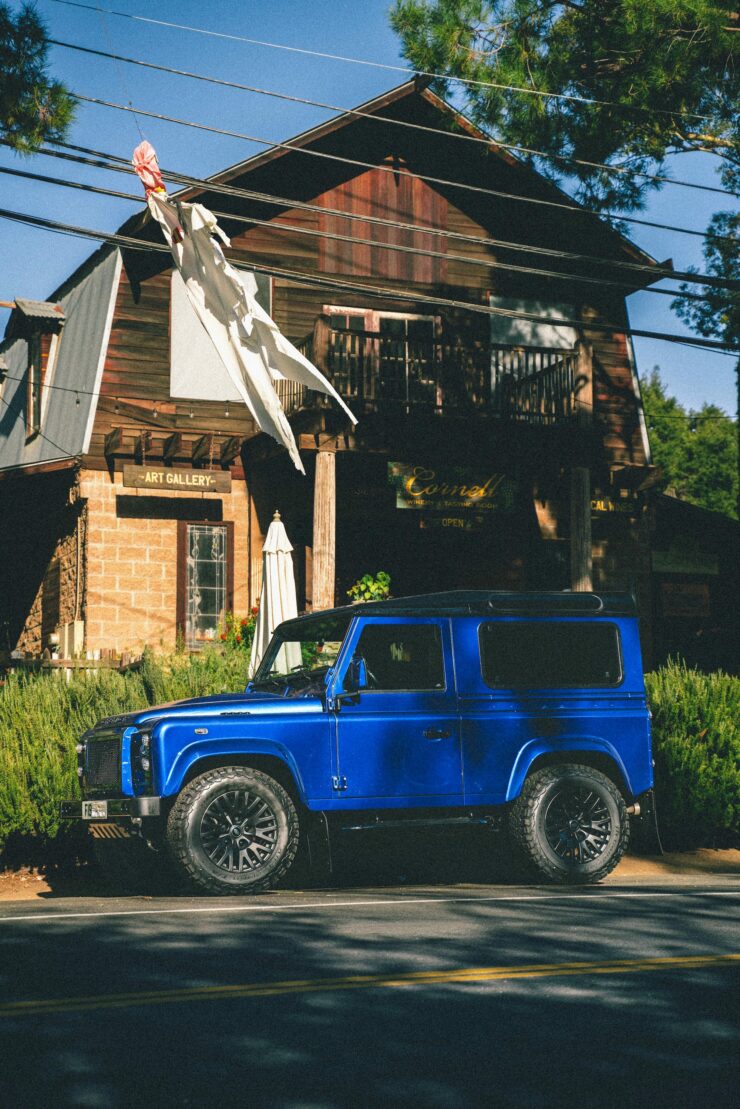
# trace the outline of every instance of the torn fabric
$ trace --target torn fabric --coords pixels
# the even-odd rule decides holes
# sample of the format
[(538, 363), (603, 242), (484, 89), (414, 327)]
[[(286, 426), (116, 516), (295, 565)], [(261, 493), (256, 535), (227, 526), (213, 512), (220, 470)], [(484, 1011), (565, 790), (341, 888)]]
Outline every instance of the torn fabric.
[(220, 228), (213, 214), (202, 205), (173, 202), (165, 192), (153, 147), (143, 142), (134, 153), (133, 164), (145, 187), (150, 212), (160, 225), (182, 278), (191, 304), (213, 343), (225, 369), (260, 429), (286, 447), (297, 469), (305, 473), (290, 425), (274, 387), (276, 381), (287, 379), (330, 396), (337, 402), (354, 424), (356, 419), (330, 382), (282, 334), (272, 319), (256, 301), (257, 284), (253, 273), (235, 270), (227, 261), (215, 236), (230, 246), (230, 241)]

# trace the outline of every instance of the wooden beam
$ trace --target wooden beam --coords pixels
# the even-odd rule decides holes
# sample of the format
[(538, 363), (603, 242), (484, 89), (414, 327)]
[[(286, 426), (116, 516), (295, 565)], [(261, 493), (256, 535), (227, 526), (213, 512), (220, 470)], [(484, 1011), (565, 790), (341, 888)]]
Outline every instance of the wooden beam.
[(228, 465), (238, 456), (241, 450), (242, 440), (241, 436), (232, 436), (226, 440), (222, 445), (220, 455), (220, 461), (222, 465)]
[(166, 460), (171, 460), (182, 454), (182, 435), (179, 433), (174, 433), (165, 439), (163, 445), (163, 458)]
[[(593, 589), (591, 510), (591, 477), (589, 467), (572, 466), (570, 477), (571, 586), (573, 592), (589, 592)], [(575, 407), (577, 423), (582, 436), (587, 436), (593, 420), (593, 374), (592, 347), (580, 341), (577, 345), (578, 359), (575, 388)]]
[(312, 591), (313, 611), (334, 607), (335, 600), (336, 530), (336, 456), (334, 452), (320, 451), (316, 456), (314, 487)]
[(134, 452), (134, 456), (138, 463), (143, 463), (147, 454), (151, 453), (152, 441), (152, 437), (151, 432), (145, 430), (140, 432), (135, 442)]
[(104, 452), (106, 456), (114, 455), (122, 450), (123, 446), (123, 435), (121, 427), (115, 427), (105, 436), (104, 445)]
[(195, 441), (192, 448), (192, 462), (202, 461), (211, 457), (214, 445), (214, 436), (211, 434), (205, 434)]

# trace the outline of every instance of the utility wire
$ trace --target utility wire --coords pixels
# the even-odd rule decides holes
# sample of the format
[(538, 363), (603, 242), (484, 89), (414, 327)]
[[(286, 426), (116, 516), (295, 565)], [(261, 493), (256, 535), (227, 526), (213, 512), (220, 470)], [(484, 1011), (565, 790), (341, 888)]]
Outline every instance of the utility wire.
[[(195, 178), (159, 167), (163, 176), (172, 182), (207, 191), (254, 200), (269, 205), (312, 212), (424, 234), (452, 238), (514, 251), (623, 269), (650, 274), (654, 281), (665, 278), (722, 288), (740, 289), (740, 281), (725, 280), (710, 275), (677, 270), (665, 266), (636, 263), (521, 243), (487, 237), (483, 238), (417, 224), (407, 223), (382, 217), (325, 207), (293, 199), (222, 184), (213, 180)], [(82, 150), (109, 160), (111, 164), (98, 167), (133, 174), (134, 170), (128, 160), (116, 155), (111, 155), (64, 143), (68, 149)], [(75, 161), (71, 156), (59, 152), (52, 155)], [(46, 150), (40, 150), (41, 154), (52, 154)]]
[[(222, 219), (249, 225), (262, 226), (328, 241), (341, 242), (388, 251), (455, 262), (480, 268), (506, 271), (596, 286), (633, 290), (630, 283), (601, 278), (512, 264), (492, 259), (481, 259), (397, 243), (393, 243), (307, 228), (270, 219), (264, 219), (212, 209), (213, 214)], [(27, 171), (0, 166), (0, 174), (109, 197), (141, 203), (141, 196)], [(647, 287), (639, 291), (652, 294), (704, 302), (707, 298), (702, 294), (683, 293), (679, 290)]]
[[(390, 118), (359, 108), (350, 109), (320, 101), (208, 76), (189, 71), (50, 38), (50, 44), (63, 48), (153, 70), (268, 97), (378, 122), (451, 139), (512, 151), (572, 165), (601, 170), (614, 174), (621, 174), (663, 184), (670, 184), (734, 197), (736, 194), (721, 188), (633, 170), (623, 165), (612, 165), (550, 153), (478, 135), (463, 134), (409, 121)], [(462, 120), (469, 126), (460, 112), (452, 108), (458, 126)]]
[[(669, 333), (649, 331), (590, 321), (565, 319), (431, 295), (400, 288), (386, 288), (362, 282), (351, 282), (290, 269), (254, 263), (249, 265), (229, 257), (230, 264), (236, 268), (286, 279), (297, 284), (364, 294), (384, 300), (403, 301), (460, 309), (480, 314), (547, 324), (551, 326), (565, 326), (612, 335), (616, 333), (636, 337), (657, 339), (725, 354), (739, 354), (740, 349), (720, 340), (687, 337)], [(110, 233), (68, 224), (0, 207), (0, 217), (15, 222), (64, 234), (101, 241), (138, 251), (163, 253), (172, 256), (167, 245), (150, 242), (120, 233)]]
[[(704, 238), (705, 232), (621, 215), (613, 212), (597, 212), (583, 207), (575, 201), (568, 203), (527, 196), (404, 170), (392, 166), (369, 162), (307, 148), (290, 141), (276, 142), (243, 133), (181, 119), (96, 98), (77, 95), (78, 100), (121, 111), (128, 111), (175, 124), (256, 143), (268, 147), (267, 154), (274, 149), (283, 149), (336, 162), (423, 181), (489, 196), (553, 208), (578, 216), (595, 218), (599, 220), (614, 219), (643, 226)], [(100, 155), (130, 166), (130, 160), (113, 155)], [(56, 145), (83, 151), (88, 149), (59, 141)], [(737, 241), (731, 236), (712, 236), (718, 241)], [(604, 223), (605, 230), (618, 234), (612, 227)], [(6, 141), (0, 140), (3, 145), (11, 145)], [(37, 153), (50, 153), (44, 150)], [(95, 154), (99, 152), (86, 151)]]
[(664, 115), (670, 118), (692, 118), (706, 121), (711, 120), (711, 116), (695, 112), (636, 106), (572, 94), (560, 93), (444, 74), (407, 67), (255, 39), (230, 33), (216, 31), (138, 15), (67, 0), (52, 0), (58, 4), (111, 15), (145, 23), (278, 50), (402, 73), (411, 78), (418, 76), (474, 87), (481, 87), (522, 93), (548, 99), (560, 100), (594, 106), (615, 108), (624, 111), (654, 115)]

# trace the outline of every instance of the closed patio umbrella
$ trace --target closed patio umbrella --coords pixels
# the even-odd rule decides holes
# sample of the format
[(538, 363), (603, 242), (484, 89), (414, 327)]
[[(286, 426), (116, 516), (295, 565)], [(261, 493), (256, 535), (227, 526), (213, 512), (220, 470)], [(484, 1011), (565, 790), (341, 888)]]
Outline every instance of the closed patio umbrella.
[[(263, 573), (259, 607), (252, 646), (248, 673), (251, 679), (264, 655), (275, 627), (284, 621), (297, 616), (297, 604), (294, 571), (291, 553), (293, 549), (279, 514), (276, 510), (268, 530), (263, 548)], [(280, 673), (286, 673), (302, 664), (299, 644), (289, 644), (282, 648), (272, 667)]]

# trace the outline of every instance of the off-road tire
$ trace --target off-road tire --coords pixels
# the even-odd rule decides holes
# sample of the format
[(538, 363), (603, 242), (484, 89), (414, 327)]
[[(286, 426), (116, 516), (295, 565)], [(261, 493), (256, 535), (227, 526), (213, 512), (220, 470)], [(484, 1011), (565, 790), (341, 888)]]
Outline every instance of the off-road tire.
[[(167, 844), (176, 865), (199, 889), (222, 895), (259, 893), (277, 886), (289, 871), (295, 859), (299, 843), (299, 819), (293, 800), (279, 783), (263, 772), (240, 766), (223, 766), (207, 772), (192, 780), (180, 793), (169, 814), (167, 826)], [(229, 869), (215, 861), (213, 844), (218, 837), (227, 843), (224, 835), (208, 839), (211, 815), (225, 813), (224, 822), (231, 820), (228, 809), (234, 806), (239, 810), (239, 799), (243, 793), (242, 808), (248, 805), (250, 797), (265, 805), (274, 825), (269, 853), (261, 863), (245, 855), (242, 869)], [(235, 835), (234, 849), (227, 858), (233, 865), (235, 852), (251, 840), (252, 832), (244, 831), (243, 836)], [(245, 818), (239, 817), (236, 826), (244, 828)], [(266, 849), (258, 842), (258, 849)], [(204, 817), (206, 821), (204, 844)]]
[[(599, 882), (616, 867), (629, 846), (630, 828), (624, 800), (612, 780), (599, 771), (583, 764), (564, 764), (544, 768), (532, 774), (525, 782), (520, 795), (511, 806), (508, 825), (512, 848), (517, 861), (534, 877), (554, 883), (567, 884), (586, 884)], [(586, 824), (599, 829), (591, 840), (578, 845), (578, 798), (586, 798), (584, 806), (593, 816), (581, 822), (581, 835)], [(560, 814), (568, 810), (576, 815), (571, 823)]]

